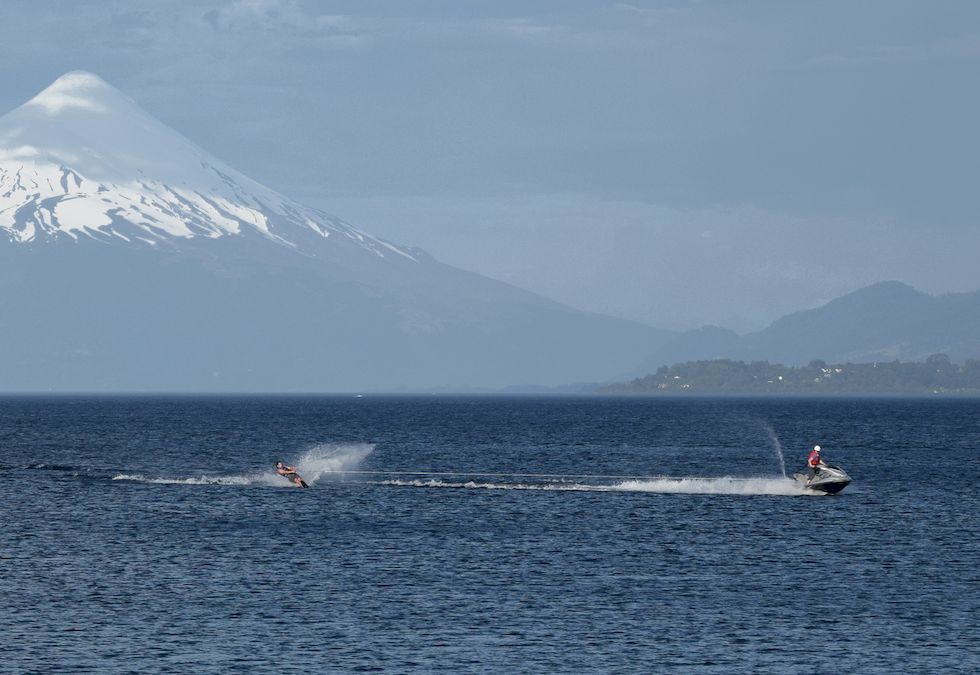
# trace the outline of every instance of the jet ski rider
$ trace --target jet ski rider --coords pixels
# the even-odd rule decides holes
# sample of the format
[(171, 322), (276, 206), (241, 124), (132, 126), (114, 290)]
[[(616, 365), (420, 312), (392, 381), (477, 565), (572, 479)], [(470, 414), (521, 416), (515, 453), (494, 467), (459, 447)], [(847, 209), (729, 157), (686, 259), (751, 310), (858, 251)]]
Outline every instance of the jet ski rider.
[(821, 455), (821, 449), (819, 445), (815, 445), (812, 450), (808, 455), (807, 464), (809, 471), (811, 480), (815, 477), (819, 469), (819, 467), (823, 462)]

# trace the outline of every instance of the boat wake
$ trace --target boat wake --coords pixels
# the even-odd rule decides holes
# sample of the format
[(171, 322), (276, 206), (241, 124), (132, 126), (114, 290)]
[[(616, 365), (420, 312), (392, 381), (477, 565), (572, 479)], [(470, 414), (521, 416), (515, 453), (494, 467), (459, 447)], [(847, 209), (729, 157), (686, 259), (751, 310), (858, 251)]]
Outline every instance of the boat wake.
[(289, 483), (280, 479), (274, 472), (258, 472), (250, 474), (231, 475), (223, 476), (213, 476), (207, 475), (184, 477), (154, 477), (141, 474), (119, 474), (112, 477), (112, 481), (130, 481), (150, 484), (179, 485), (266, 485), (274, 487), (290, 487)]
[(639, 492), (673, 494), (798, 496), (811, 496), (815, 493), (802, 487), (798, 482), (788, 478), (680, 477), (651, 477), (624, 480), (609, 484), (594, 482), (567, 482), (553, 481), (531, 482), (500, 482), (481, 480), (448, 480), (440, 478), (392, 479), (380, 481), (381, 485), (404, 487), (466, 489), (601, 492)]
[(742, 478), (722, 477), (718, 478), (686, 477), (674, 478), (673, 477), (625, 481), (616, 486), (617, 490), (639, 492), (719, 495), (755, 495), (794, 496), (813, 495), (812, 491), (807, 490), (796, 481), (786, 477), (770, 478)]
[[(375, 445), (364, 443), (347, 444), (321, 444), (313, 447), (287, 463), (294, 465), (309, 485), (331, 478), (364, 484), (408, 488), (547, 491), (560, 492), (610, 492), (680, 494), (801, 496), (818, 494), (792, 479), (781, 477), (737, 477), (657, 476), (647, 477), (596, 475), (423, 472), (371, 470), (359, 470), (360, 465), (374, 450)], [(269, 469), (226, 475), (154, 476), (141, 473), (117, 473), (111, 480), (170, 485), (201, 485), (294, 487), (287, 479), (276, 474), (270, 465)]]
[[(362, 461), (372, 453), (375, 445), (356, 442), (355, 444), (321, 444), (309, 449), (297, 458), (286, 463), (296, 466), (298, 472), (310, 486), (325, 476), (339, 475), (356, 469)], [(112, 476), (112, 480), (137, 482), (151, 484), (180, 485), (212, 485), (241, 486), (254, 485), (274, 487), (296, 487), (285, 478), (276, 474), (274, 470), (270, 469), (229, 475), (204, 475), (169, 477), (151, 476), (139, 473), (120, 473)]]

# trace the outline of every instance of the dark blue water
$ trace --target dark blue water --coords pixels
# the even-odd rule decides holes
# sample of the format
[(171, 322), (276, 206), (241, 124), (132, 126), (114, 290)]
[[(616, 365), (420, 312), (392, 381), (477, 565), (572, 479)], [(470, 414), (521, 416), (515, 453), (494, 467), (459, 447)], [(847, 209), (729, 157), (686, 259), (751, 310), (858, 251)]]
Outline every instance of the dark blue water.
[[(577, 672), (975, 672), (980, 670), (980, 500), (977, 489), (980, 440), (980, 401), (341, 398), (127, 399), (0, 399), (0, 671), (144, 672), (314, 671)], [(838, 497), (809, 497), (782, 475), (769, 431), (785, 446), (787, 467), (798, 468), (813, 442), (856, 480)], [(299, 490), (271, 473), (271, 463), (280, 458), (298, 465), (313, 487)]]

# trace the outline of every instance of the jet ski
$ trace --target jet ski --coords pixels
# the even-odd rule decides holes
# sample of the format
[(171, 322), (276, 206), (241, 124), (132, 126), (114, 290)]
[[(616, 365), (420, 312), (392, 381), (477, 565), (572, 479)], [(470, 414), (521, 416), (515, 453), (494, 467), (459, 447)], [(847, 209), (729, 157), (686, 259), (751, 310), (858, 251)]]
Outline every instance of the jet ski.
[(815, 469), (812, 477), (805, 473), (795, 473), (793, 477), (807, 489), (822, 492), (828, 494), (835, 494), (841, 491), (852, 481), (848, 474), (840, 467), (821, 463)]

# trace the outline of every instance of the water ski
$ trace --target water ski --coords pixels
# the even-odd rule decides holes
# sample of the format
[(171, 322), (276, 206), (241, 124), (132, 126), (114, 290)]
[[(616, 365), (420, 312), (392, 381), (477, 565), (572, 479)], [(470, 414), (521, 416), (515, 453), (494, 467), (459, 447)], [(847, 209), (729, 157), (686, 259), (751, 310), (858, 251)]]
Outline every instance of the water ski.
[(282, 474), (289, 480), (299, 487), (303, 488), (307, 488), (310, 486), (296, 473), (291, 473), (287, 474)]

